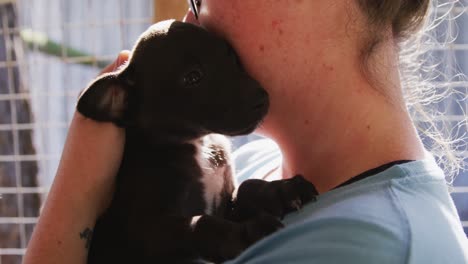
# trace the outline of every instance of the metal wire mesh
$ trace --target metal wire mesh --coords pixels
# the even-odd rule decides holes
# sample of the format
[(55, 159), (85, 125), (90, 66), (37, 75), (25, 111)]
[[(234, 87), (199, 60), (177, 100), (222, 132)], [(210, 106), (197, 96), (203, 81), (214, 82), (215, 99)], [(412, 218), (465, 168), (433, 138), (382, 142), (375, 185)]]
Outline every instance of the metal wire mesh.
[(98, 74), (99, 68), (113, 60), (121, 49), (130, 49), (138, 36), (153, 22), (153, 0), (96, 0), (82, 1), (60, 0), (21, 0), (0, 9), (1, 28), (0, 35), (0, 55), (0, 112), (9, 114), (0, 114), (0, 146), (7, 145), (0, 148), (0, 213), (0, 264), (15, 264), (20, 263), (32, 230), (37, 220), (40, 205), (39, 198), (46, 195), (55, 174), (68, 127), (79, 92)]
[[(440, 38), (447, 34), (454, 34), (454, 40), (447, 48), (446, 52), (450, 53), (454, 56), (449, 56), (448, 64), (454, 69), (453, 74), (461, 73), (468, 76), (468, 13), (467, 11), (468, 1), (463, 0), (459, 6), (452, 11), (452, 16), (454, 19), (449, 21), (445, 31), (440, 30)], [(468, 83), (464, 79), (461, 83), (456, 76), (451, 84), (455, 92), (450, 97), (443, 101), (439, 108), (445, 110), (445, 118), (454, 124), (451, 133), (459, 137), (467, 135), (468, 131)], [(466, 234), (468, 235), (468, 171), (463, 169), (456, 177), (453, 184), (454, 186), (452, 196), (456, 205)], [(455, 149), (464, 157), (465, 165), (468, 161), (468, 141), (455, 143)]]
[[(463, 140), (453, 142), (454, 149), (464, 162), (465, 170), (460, 170), (453, 183), (452, 196), (456, 205), (466, 234), (468, 234), (468, 169), (468, 142), (466, 141), (468, 133), (468, 83), (466, 77), (468, 73), (468, 1), (462, 0), (453, 6), (450, 1), (439, 1), (440, 7), (438, 11), (440, 13), (440, 17), (444, 17), (442, 24), (436, 28), (436, 33), (435, 37), (442, 43), (449, 42), (448, 45), (438, 47), (438, 46), (433, 47), (430, 56), (433, 56), (439, 63), (433, 70), (440, 73), (440, 77), (433, 80), (434, 82), (450, 80), (444, 85), (440, 86), (439, 89), (451, 91), (451, 95), (443, 99), (436, 102), (434, 107), (443, 114), (437, 117), (435, 125), (444, 129), (446, 134), (450, 135), (454, 138), (463, 138)], [(444, 8), (449, 7), (449, 12)], [(426, 141), (425, 144), (432, 144)]]

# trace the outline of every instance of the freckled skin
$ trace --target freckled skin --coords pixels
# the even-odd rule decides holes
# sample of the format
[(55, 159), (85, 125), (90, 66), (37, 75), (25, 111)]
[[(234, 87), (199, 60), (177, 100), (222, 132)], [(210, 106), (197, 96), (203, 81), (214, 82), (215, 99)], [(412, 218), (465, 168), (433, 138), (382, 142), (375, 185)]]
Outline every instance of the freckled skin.
[[(253, 1), (231, 0), (203, 0), (198, 23), (228, 40), (238, 53), (245, 68), (270, 94), (270, 110), (261, 129), (256, 132), (274, 140), (282, 150), (283, 158), (281, 172), (285, 178), (291, 172), (302, 172), (323, 191), (329, 190), (357, 173), (392, 159), (413, 159), (424, 158), (424, 149), (405, 110), (402, 95), (396, 95), (400, 104), (397, 109), (388, 105), (385, 99), (375, 92), (373, 85), (362, 72), (362, 37), (368, 37), (369, 20), (357, 5), (358, 1), (322, 0), (257, 0)], [(390, 58), (379, 63), (380, 71), (375, 71), (377, 79), (388, 80), (389, 85), (381, 84), (392, 91), (398, 87), (399, 79), (397, 50), (394, 46), (395, 42), (390, 31), (383, 33), (386, 40), (374, 54), (379, 58)], [(380, 147), (391, 150), (375, 155), (372, 145), (380, 141)], [(392, 123), (401, 129), (390, 132), (382, 123)], [(356, 148), (368, 148), (358, 157), (352, 153)], [(323, 155), (315, 149), (322, 149), (334, 155)], [(310, 119), (310, 126), (304, 126), (304, 118)], [(372, 134), (365, 128), (368, 124), (372, 125)], [(336, 165), (336, 160), (340, 160), (340, 166)], [(258, 47), (264, 44), (264, 50)]]
[[(312, 76), (317, 74), (316, 59), (310, 61), (307, 66), (301, 66), (304, 56), (304, 51), (307, 50), (310, 58), (320, 55), (321, 49), (315, 49), (318, 36), (314, 33), (310, 35), (309, 31), (316, 32), (315, 27), (324, 28), (315, 22), (321, 20), (322, 11), (318, 16), (311, 17), (311, 23), (297, 28), (297, 10), (303, 13), (310, 13), (318, 4), (310, 4), (310, 1), (298, 1), (294, 0), (280, 1), (267, 0), (245, 1), (215, 0), (203, 0), (198, 23), (209, 30), (218, 34), (229, 42), (238, 53), (241, 61), (248, 73), (260, 82), (271, 95), (271, 110), (265, 120), (261, 129), (256, 132), (269, 137), (274, 137), (270, 132), (274, 131), (281, 121), (278, 120), (285, 111), (285, 107), (289, 108), (296, 99), (293, 90), (298, 89), (295, 80), (299, 80), (303, 76)], [(282, 90), (288, 90), (285, 94)], [(295, 54), (300, 51), (301, 55)]]
[(271, 22), (273, 28), (277, 28), (278, 26), (279, 25), (280, 25), (282, 21), (280, 20), (273, 20), (272, 23)]
[(324, 64), (322, 64), (323, 68), (326, 70), (331, 72), (334, 71), (334, 67), (330, 65)]
[[(273, 14), (269, 15), (265, 15), (266, 13), (275, 12), (281, 12), (276, 1), (232, 1), (204, 0), (201, 8), (200, 23), (209, 30), (217, 33), (229, 41), (239, 53), (241, 60), (250, 74), (257, 75), (251, 71), (258, 72), (265, 76), (271, 76), (269, 68), (272, 66), (267, 64), (266, 58), (265, 54), (278, 56), (274, 51), (281, 47), (287, 46), (278, 38), (272, 40), (272, 35), (280, 36), (279, 29), (285, 34), (286, 30), (282, 27), (283, 21), (278, 19), (274, 19), (262, 20), (263, 14), (266, 18), (278, 16)], [(257, 15), (260, 9), (262, 13), (262, 16)], [(261, 71), (254, 69), (262, 69)]]

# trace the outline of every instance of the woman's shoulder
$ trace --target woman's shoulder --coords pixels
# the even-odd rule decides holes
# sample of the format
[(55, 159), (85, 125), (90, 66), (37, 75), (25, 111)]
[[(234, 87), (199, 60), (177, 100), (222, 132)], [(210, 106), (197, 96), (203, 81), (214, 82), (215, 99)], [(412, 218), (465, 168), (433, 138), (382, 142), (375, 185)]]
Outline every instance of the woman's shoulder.
[[(301, 211), (288, 215), (284, 221), (286, 228), (257, 243), (232, 263), (289, 263), (293, 259), (298, 263), (403, 263), (409, 236), (407, 230), (391, 227), (400, 226), (405, 223), (399, 212), (395, 212), (391, 202), (381, 193), (386, 188), (380, 189), (376, 192), (362, 192), (353, 190), (365, 188), (360, 183), (319, 196), (317, 202), (306, 205)], [(240, 178), (248, 178), (260, 173), (262, 167), (273, 167), (281, 164), (281, 155), (277, 147), (272, 141), (263, 140), (248, 144), (239, 150), (237, 157), (242, 166)], [(385, 216), (382, 212), (386, 213), (389, 217)]]
[(374, 176), (347, 186), (339, 188), (319, 196), (317, 202), (306, 205), (301, 211), (288, 215), (285, 219), (286, 228), (257, 243), (232, 263), (289, 263), (293, 259), (300, 263), (468, 263), (467, 241), (457, 217), (456, 211), (450, 209), (452, 203), (443, 180), (443, 174), (432, 159), (427, 159), (393, 167)]
[(254, 245), (231, 263), (295, 263), (299, 264), (306, 263), (347, 263), (351, 264), (378, 263), (387, 264), (404, 263), (407, 256), (408, 240), (403, 240), (382, 226), (374, 223), (355, 219), (340, 217), (332, 217), (324, 219), (316, 219), (312, 221), (307, 221), (289, 226)]

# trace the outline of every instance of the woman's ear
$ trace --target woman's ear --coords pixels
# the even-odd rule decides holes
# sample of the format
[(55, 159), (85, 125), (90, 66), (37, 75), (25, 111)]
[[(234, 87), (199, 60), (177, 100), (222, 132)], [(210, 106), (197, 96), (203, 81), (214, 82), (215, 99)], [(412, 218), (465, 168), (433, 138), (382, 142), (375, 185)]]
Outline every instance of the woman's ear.
[(128, 90), (127, 83), (121, 80), (119, 73), (107, 73), (97, 79), (86, 88), (81, 94), (78, 100), (77, 110), (86, 117), (97, 121), (108, 122), (112, 122), (121, 126), (126, 123), (124, 119), (127, 110)]

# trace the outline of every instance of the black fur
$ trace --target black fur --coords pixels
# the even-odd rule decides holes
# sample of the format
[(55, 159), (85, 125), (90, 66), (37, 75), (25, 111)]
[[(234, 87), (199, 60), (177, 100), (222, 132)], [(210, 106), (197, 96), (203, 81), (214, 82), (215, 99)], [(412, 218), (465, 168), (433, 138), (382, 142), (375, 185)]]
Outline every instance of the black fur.
[[(234, 50), (223, 40), (196, 26), (174, 21), (165, 21), (154, 25), (142, 35), (134, 48), (129, 62), (117, 72), (104, 75), (93, 82), (82, 94), (76, 109), (87, 117), (100, 121), (109, 121), (126, 128), (126, 140), (123, 160), (117, 177), (116, 190), (110, 208), (97, 221), (87, 263), (193, 263), (199, 258), (219, 262), (235, 257), (243, 250), (256, 241), (282, 227), (279, 220), (284, 214), (313, 199), (316, 192), (312, 185), (298, 176), (290, 180), (269, 183), (262, 181), (248, 181), (240, 187), (237, 197), (240, 206), (236, 206), (236, 199), (232, 198), (234, 187), (229, 149), (224, 138), (213, 133), (233, 136), (252, 132), (260, 123), (268, 110), (268, 95), (256, 81), (249, 77), (243, 69)], [(205, 178), (219, 183), (206, 182)]]

